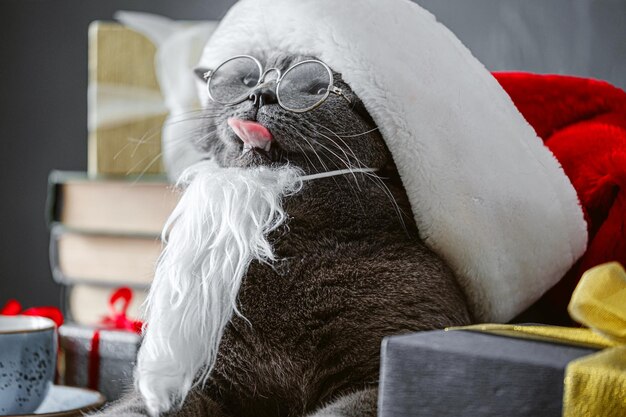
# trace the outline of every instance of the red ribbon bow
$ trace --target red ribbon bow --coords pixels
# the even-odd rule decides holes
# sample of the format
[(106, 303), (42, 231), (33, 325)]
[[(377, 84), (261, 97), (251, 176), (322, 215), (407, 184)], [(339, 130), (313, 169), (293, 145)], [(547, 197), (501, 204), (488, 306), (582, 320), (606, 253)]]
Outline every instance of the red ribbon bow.
[(29, 308), (23, 311), (20, 303), (16, 300), (10, 299), (0, 311), (0, 315), (5, 315), (12, 316), (17, 315), (38, 316), (48, 318), (55, 322), (56, 326), (58, 327), (62, 325), (64, 321), (63, 315), (59, 309), (51, 306), (37, 307)]
[[(125, 330), (140, 333), (143, 325), (141, 321), (129, 319), (127, 315), (127, 311), (133, 296), (132, 290), (127, 287), (121, 287), (114, 291), (109, 300), (109, 315), (104, 317), (100, 323), (103, 329)], [(91, 349), (89, 354), (88, 377), (88, 387), (92, 389), (97, 390), (99, 384), (100, 354), (99, 350), (100, 342), (100, 330), (96, 329), (93, 334), (91, 342)], [(121, 303), (120, 309), (115, 308)]]
[[(109, 315), (102, 319), (101, 324), (104, 328), (109, 329), (127, 330), (140, 333), (143, 325), (141, 321), (130, 319), (126, 314), (133, 296), (132, 290), (127, 287), (120, 287), (112, 294), (109, 300)], [(120, 309), (115, 308), (121, 303)]]

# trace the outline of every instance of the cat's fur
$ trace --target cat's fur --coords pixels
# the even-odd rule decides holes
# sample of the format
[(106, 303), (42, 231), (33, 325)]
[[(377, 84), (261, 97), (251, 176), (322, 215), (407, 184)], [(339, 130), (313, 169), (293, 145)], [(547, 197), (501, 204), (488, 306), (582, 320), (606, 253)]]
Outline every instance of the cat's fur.
[[(204, 388), (195, 388), (188, 396), (181, 409), (169, 413), (178, 416), (240, 417), (289, 416), (375, 416), (380, 344), (383, 337), (393, 334), (467, 324), (472, 321), (464, 297), (453, 274), (443, 261), (420, 241), (409, 204), (389, 153), (371, 118), (338, 73), (334, 85), (344, 89), (352, 102), (351, 106), (341, 97), (332, 95), (316, 110), (302, 114), (291, 113), (278, 106), (272, 91), (264, 91), (264, 105), (260, 107), (251, 100), (234, 107), (226, 107), (209, 102), (202, 116), (206, 119), (206, 129), (195, 139), (197, 145), (225, 166), (247, 166), (288, 163), (301, 167), (307, 174), (354, 166), (379, 168), (378, 179), (366, 174), (345, 175), (307, 182), (300, 193), (287, 199), (283, 204), (290, 221), (270, 236), (279, 263), (269, 265), (252, 262), (240, 290), (239, 305), (245, 319), (236, 316), (226, 328), (210, 380)], [(259, 121), (272, 132), (274, 139), (270, 155), (255, 151), (242, 154), (242, 144), (225, 122), (228, 117)], [(104, 415), (146, 415), (146, 410), (137, 394), (132, 395), (105, 410)], [(266, 67), (287, 68), (291, 63), (304, 59), (279, 53), (256, 56)]]

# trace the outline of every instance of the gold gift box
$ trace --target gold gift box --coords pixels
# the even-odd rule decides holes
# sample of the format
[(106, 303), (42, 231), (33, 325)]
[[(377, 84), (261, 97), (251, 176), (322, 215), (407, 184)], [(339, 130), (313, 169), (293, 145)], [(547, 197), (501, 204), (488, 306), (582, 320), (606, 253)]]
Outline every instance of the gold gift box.
[(155, 45), (143, 35), (117, 23), (96, 21), (89, 26), (89, 103), (89, 117), (88, 172), (92, 174), (125, 175), (147, 173), (151, 174), (164, 172), (161, 157), (161, 131), (167, 112), (158, 84), (154, 65), (156, 49)]

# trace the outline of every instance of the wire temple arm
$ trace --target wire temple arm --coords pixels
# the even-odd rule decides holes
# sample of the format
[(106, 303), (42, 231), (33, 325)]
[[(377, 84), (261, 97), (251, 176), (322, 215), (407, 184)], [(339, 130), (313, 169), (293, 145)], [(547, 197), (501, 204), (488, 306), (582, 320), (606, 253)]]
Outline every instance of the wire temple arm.
[(341, 96), (342, 97), (350, 104), (351, 104), (351, 100), (344, 94), (342, 89), (335, 86), (332, 86), (330, 90), (330, 92)]

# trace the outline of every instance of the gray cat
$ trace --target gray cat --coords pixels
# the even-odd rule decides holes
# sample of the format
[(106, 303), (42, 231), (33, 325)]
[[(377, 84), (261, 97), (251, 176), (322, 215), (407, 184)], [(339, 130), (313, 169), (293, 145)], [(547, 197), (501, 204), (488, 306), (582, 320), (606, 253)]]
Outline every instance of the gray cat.
[[(244, 417), (285, 416), (376, 416), (380, 342), (387, 335), (469, 324), (472, 320), (464, 296), (453, 274), (443, 261), (420, 241), (409, 203), (389, 152), (366, 109), (338, 73), (334, 73), (334, 85), (342, 89), (344, 97), (332, 94), (316, 109), (303, 113), (290, 112), (278, 105), (274, 87), (255, 88), (247, 100), (235, 106), (226, 106), (210, 101), (200, 117), (207, 122), (194, 139), (199, 151), (208, 154), (223, 166), (296, 165), (309, 174), (353, 167), (378, 168), (376, 176), (360, 173), (308, 181), (301, 192), (286, 199), (284, 207), (289, 216), (287, 224), (270, 236), (279, 262), (270, 265), (254, 262), (250, 265), (239, 294), (239, 306), (244, 318), (235, 316), (225, 331), (214, 368), (207, 384), (190, 392), (181, 408), (168, 414), (175, 416)], [(226, 121), (232, 117), (259, 122), (271, 131), (273, 137), (271, 149), (246, 149)], [(134, 393), (104, 410), (103, 415), (148, 415), (139, 394)], [(285, 69), (294, 63), (310, 58), (280, 53), (267, 53), (257, 57), (266, 68)]]

